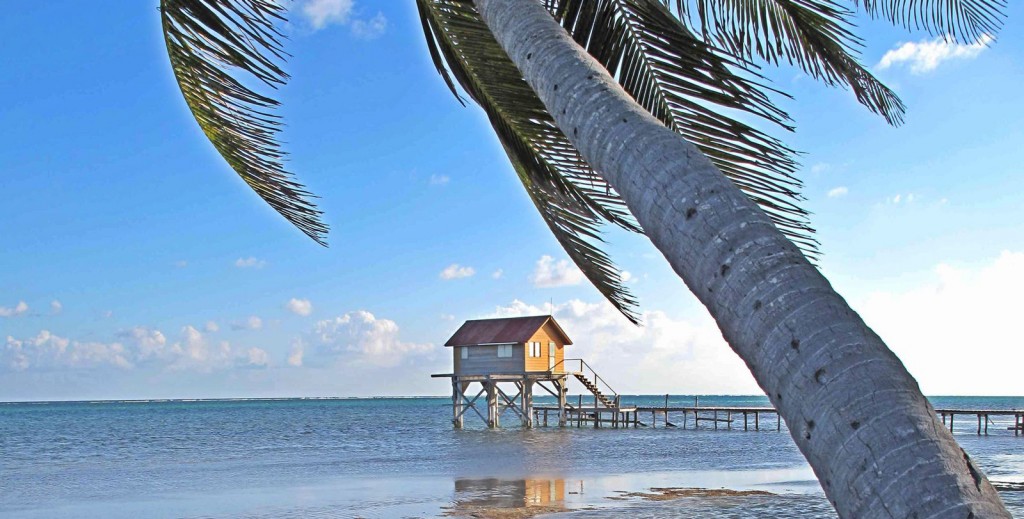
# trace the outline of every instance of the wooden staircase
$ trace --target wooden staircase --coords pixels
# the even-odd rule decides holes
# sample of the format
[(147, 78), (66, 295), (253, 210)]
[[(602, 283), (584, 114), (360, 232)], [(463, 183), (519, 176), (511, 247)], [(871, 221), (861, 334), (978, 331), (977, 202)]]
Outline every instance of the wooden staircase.
[(562, 362), (565, 367), (564, 372), (571, 374), (593, 395), (595, 399), (594, 406), (595, 410), (600, 407), (611, 410), (619, 408), (619, 395), (593, 368), (582, 359), (566, 359)]
[(603, 393), (597, 385), (597, 384), (592, 381), (582, 372), (573, 372), (574, 377), (582, 383), (595, 397), (604, 407), (611, 408), (616, 407), (616, 403)]

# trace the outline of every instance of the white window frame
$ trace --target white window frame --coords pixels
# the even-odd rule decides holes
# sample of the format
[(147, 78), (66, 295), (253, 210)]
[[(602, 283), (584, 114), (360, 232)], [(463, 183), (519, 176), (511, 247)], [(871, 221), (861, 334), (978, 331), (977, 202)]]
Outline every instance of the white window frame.
[(542, 349), (541, 342), (537, 341), (530, 343), (530, 358), (540, 358), (542, 355)]

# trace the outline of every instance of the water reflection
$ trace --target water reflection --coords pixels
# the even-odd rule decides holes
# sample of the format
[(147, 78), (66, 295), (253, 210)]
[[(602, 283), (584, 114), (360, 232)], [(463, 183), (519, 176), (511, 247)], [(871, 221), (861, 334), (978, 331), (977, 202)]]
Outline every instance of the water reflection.
[[(487, 510), (512, 509), (521, 509), (526, 512), (534, 512), (538, 513), (564, 509), (567, 491), (565, 479), (506, 479), (492, 478), (470, 479), (455, 479), (455, 498), (454, 515), (471, 514), (488, 515)], [(580, 490), (570, 490), (569, 493), (578, 494)], [(533, 515), (526, 513), (522, 516)]]

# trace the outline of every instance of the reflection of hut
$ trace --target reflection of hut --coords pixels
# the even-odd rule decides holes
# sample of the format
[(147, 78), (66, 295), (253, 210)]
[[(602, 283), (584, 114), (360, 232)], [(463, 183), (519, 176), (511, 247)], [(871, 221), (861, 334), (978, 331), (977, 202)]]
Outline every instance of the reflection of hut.
[(562, 479), (554, 480), (524, 480), (525, 498), (526, 506), (548, 505), (553, 503), (565, 501), (565, 481)]
[(454, 481), (457, 506), (464, 508), (521, 508), (539, 506), (548, 506), (565, 502), (565, 481), (561, 479), (548, 480), (544, 479), (506, 480), (490, 478), (486, 479), (461, 479)]

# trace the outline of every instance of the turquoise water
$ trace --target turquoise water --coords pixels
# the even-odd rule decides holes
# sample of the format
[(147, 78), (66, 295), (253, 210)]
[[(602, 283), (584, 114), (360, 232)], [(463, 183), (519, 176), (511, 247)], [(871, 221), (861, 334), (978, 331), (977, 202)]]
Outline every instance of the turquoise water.
[[(504, 430), (484, 430), (475, 415), (467, 416), (467, 430), (455, 431), (450, 426), (450, 400), (446, 398), (397, 399), (26, 403), (0, 404), (0, 516), (7, 518), (78, 517), (435, 517), (454, 506), (481, 499), (519, 499), (520, 489), (549, 488), (553, 498), (557, 489), (581, 487), (584, 491), (557, 490), (558, 499), (570, 508), (589, 507), (569, 516), (611, 517), (627, 508), (637, 517), (714, 516), (714, 507), (727, 506), (739, 517), (780, 516), (833, 517), (816, 482), (788, 434), (774, 431), (774, 418), (767, 430), (743, 432), (741, 417), (732, 430), (545, 428), (523, 431), (510, 413), (504, 417)], [(957, 421), (957, 439), (994, 481), (1024, 482), (1024, 439), (1005, 430), (1010, 421), (991, 425), (989, 437), (977, 437), (974, 419)], [(696, 499), (656, 502), (639, 499), (608, 499), (621, 491), (638, 491), (661, 486), (691, 486), (766, 489), (783, 495), (720, 500)], [(1024, 409), (1024, 398), (935, 397), (935, 407)], [(700, 396), (701, 406), (767, 406), (765, 397)], [(1017, 515), (1024, 515), (1024, 491), (1003, 494)], [(663, 396), (623, 396), (623, 402), (663, 406)], [(671, 396), (669, 405), (692, 405), (694, 396)]]

